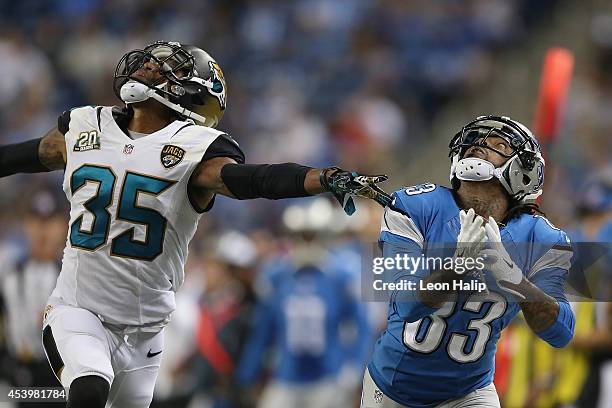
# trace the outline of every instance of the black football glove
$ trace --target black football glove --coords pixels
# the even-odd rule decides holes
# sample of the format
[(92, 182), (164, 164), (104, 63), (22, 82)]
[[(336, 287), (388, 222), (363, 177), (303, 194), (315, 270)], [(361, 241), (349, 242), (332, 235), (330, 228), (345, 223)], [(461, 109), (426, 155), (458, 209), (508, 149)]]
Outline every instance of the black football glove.
[(359, 196), (374, 200), (384, 207), (389, 205), (393, 198), (376, 185), (389, 179), (386, 175), (375, 175), (377, 176), (362, 175), (354, 171), (346, 171), (336, 167), (331, 167), (322, 170), (320, 176), (321, 185), (328, 191), (332, 193), (347, 214), (352, 215), (355, 211), (355, 205), (353, 200), (353, 196)]

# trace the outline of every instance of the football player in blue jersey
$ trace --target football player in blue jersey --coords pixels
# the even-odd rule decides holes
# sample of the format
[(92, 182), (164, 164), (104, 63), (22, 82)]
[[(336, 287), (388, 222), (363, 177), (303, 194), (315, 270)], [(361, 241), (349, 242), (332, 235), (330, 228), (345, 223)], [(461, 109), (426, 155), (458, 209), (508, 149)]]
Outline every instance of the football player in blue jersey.
[[(257, 404), (257, 408), (279, 408), (290, 407), (313, 408), (334, 408), (348, 404), (352, 396), (350, 384), (351, 373), (358, 373), (363, 370), (372, 336), (364, 305), (359, 300), (350, 268), (352, 253), (329, 250), (328, 246), (336, 237), (329, 228), (335, 215), (326, 200), (316, 200), (306, 207), (289, 207), (283, 218), (303, 221), (291, 227), (294, 233), (290, 250), (286, 254), (270, 259), (260, 271), (258, 288), (259, 300), (254, 314), (252, 329), (238, 365), (236, 377), (239, 385), (246, 387), (252, 386), (262, 374), (265, 352), (273, 350), (276, 357), (273, 364), (271, 379), (266, 386)], [(347, 335), (349, 330), (355, 336)]]
[[(388, 327), (378, 340), (364, 377), (361, 408), (418, 407), (500, 407), (500, 402), (493, 384), (495, 349), (501, 332), (521, 310), (534, 333), (554, 347), (564, 347), (573, 336), (575, 318), (563, 292), (572, 253), (566, 234), (551, 224), (543, 215), (534, 201), (542, 192), (545, 164), (536, 139), (525, 126), (507, 117), (483, 116), (465, 125), (452, 139), (450, 146), (452, 189), (427, 183), (394, 192), (392, 204), (387, 207), (381, 225), (380, 241), (384, 257), (394, 259), (398, 256), (425, 257), (447, 253), (455, 263), (453, 268), (418, 268), (409, 273), (396, 266), (391, 272), (393, 281), (413, 280), (416, 290), (392, 291), (388, 311)], [(486, 283), (487, 290), (447, 290), (453, 283), (470, 275), (457, 267), (468, 258), (480, 259), (484, 267), (480, 276)], [(443, 248), (451, 242), (452, 249)]]

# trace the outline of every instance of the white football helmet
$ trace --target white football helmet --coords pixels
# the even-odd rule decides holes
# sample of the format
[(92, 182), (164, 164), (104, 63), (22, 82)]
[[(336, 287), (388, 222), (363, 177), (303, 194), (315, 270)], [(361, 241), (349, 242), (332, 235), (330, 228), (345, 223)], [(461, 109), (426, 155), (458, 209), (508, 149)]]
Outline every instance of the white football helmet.
[[(537, 140), (528, 128), (520, 123), (507, 117), (495, 116), (480, 116), (473, 121), (465, 125), (452, 139), (449, 145), (450, 150), (449, 155), (451, 159), (450, 178), (453, 188), (457, 186), (459, 180), (474, 181), (482, 181), (497, 178), (513, 200), (522, 204), (534, 202), (536, 198), (542, 194), (545, 162)], [(468, 148), (475, 145), (492, 150), (508, 159), (503, 165), (497, 168), (490, 162), (477, 158), (463, 158)], [(504, 138), (513, 149), (513, 153), (509, 155), (487, 146), (481, 145), (482, 139), (492, 135)]]

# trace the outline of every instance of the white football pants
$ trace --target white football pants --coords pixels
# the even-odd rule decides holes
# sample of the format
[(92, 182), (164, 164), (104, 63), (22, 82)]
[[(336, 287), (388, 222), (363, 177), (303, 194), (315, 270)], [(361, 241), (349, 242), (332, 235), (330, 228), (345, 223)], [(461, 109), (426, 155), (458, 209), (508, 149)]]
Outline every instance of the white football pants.
[(96, 315), (85, 309), (63, 305), (56, 305), (47, 311), (43, 327), (43, 343), (50, 365), (63, 386), (68, 388), (76, 378), (93, 375), (100, 376), (109, 382), (110, 390), (106, 407), (137, 408), (147, 408), (152, 400), (155, 382), (162, 358), (163, 340), (163, 330), (156, 332), (129, 332), (103, 324)]
[[(437, 408), (500, 408), (499, 398), (496, 391), (495, 387), (492, 383), (469, 394), (457, 399), (445, 402), (437, 406)], [(407, 408), (403, 405), (398, 403), (381, 392), (372, 379), (367, 368), (364, 377), (361, 404), (361, 408)]]

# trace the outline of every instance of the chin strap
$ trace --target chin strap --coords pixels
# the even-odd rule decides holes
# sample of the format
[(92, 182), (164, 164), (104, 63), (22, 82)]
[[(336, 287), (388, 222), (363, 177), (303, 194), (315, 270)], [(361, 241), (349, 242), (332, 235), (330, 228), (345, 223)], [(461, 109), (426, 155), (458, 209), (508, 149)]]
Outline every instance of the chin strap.
[(179, 105), (171, 102), (155, 92), (153, 92), (151, 97), (162, 104), (177, 112), (181, 115), (194, 120), (202, 124), (206, 123), (206, 118), (203, 116), (191, 111), (186, 109)]
[(155, 89), (137, 81), (128, 81), (121, 87), (120, 92), (121, 99), (127, 104), (142, 102), (150, 98), (155, 100), (167, 107), (177, 112), (181, 115), (194, 120), (203, 124), (206, 123), (206, 118), (181, 106), (170, 101), (157, 93)]

